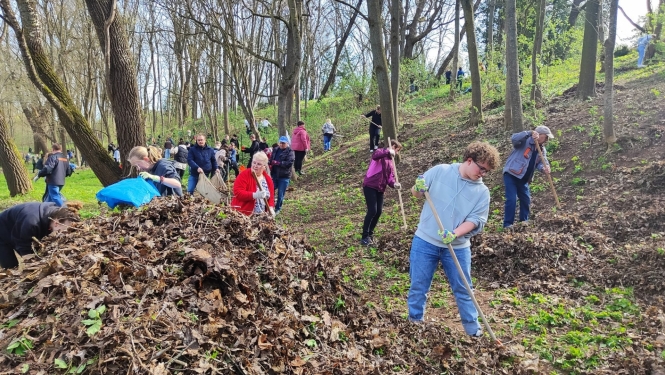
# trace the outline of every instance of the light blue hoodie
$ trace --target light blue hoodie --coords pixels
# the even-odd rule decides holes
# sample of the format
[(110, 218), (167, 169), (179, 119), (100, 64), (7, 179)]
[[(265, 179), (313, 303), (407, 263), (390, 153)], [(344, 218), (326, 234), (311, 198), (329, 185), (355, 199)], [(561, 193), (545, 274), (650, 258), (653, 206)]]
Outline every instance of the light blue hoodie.
[[(467, 234), (454, 240), (452, 246), (457, 249), (470, 247), (470, 238), (483, 230), (488, 218), (490, 198), (489, 190), (484, 184), (481, 177), (475, 181), (463, 178), (459, 172), (460, 163), (442, 164), (433, 167), (424, 173), (424, 177), (429, 190), (429, 194), (445, 229), (452, 231), (466, 221), (474, 223), (477, 227)], [(438, 234), (439, 228), (428, 203), (425, 202), (421, 213), (416, 235), (430, 244), (440, 247), (446, 247)]]

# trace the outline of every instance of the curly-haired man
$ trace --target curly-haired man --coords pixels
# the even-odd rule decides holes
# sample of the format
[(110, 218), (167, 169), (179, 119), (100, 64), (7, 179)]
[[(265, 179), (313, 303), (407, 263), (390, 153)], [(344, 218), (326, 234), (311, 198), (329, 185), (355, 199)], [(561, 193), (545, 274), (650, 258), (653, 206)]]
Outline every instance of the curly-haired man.
[(490, 197), (489, 190), (482, 181), (482, 176), (494, 169), (501, 163), (497, 149), (485, 142), (475, 142), (467, 146), (462, 161), (458, 163), (436, 165), (417, 178), (415, 186), (411, 190), (414, 196), (421, 198), (428, 192), (438, 215), (444, 225), (445, 231), (441, 233), (429, 204), (425, 204), (422, 210), (418, 227), (412, 242), (410, 257), (410, 276), (411, 284), (408, 296), (409, 320), (416, 322), (423, 321), (427, 296), (430, 288), (434, 273), (441, 262), (455, 298), (464, 330), (469, 336), (482, 336), (482, 329), (477, 319), (478, 313), (449, 252), (447, 246), (452, 245), (467, 282), (472, 285), (470, 272), (471, 262), (470, 238), (482, 231), (489, 215)]

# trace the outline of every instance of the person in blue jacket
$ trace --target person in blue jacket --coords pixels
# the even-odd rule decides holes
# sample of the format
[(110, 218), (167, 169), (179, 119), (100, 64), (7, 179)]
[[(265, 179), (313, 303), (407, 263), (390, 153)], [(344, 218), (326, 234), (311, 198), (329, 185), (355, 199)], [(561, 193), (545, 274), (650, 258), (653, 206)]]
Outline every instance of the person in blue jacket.
[[(511, 140), (514, 148), (507, 160), (503, 170), (503, 177), (505, 188), (505, 202), (503, 227), (506, 228), (513, 225), (515, 217), (517, 198), (520, 203), (519, 221), (527, 221), (529, 217), (531, 199), (529, 185), (533, 177), (534, 171), (537, 170), (550, 174), (549, 162), (547, 160), (546, 150), (544, 146), (548, 140), (554, 137), (549, 128), (545, 126), (539, 126), (533, 131), (525, 131), (513, 134)], [(536, 141), (540, 145), (543, 155), (544, 160), (541, 159), (536, 147)]]
[(33, 239), (39, 240), (53, 232), (66, 229), (69, 224), (80, 221), (76, 207), (79, 203), (70, 203), (65, 207), (59, 207), (53, 202), (42, 203), (36, 202), (30, 202), (17, 205), (0, 212), (0, 268), (12, 268), (18, 266), (18, 260), (14, 251), (22, 256), (33, 253), (32, 245)]
[(290, 182), (291, 170), (295, 160), (295, 153), (289, 146), (288, 138), (285, 136), (280, 136), (278, 146), (273, 151), (269, 161), (271, 178), (272, 178), (274, 186), (274, 196), (276, 197), (275, 210), (276, 215), (281, 210), (286, 190)]
[(206, 137), (202, 134), (198, 134), (195, 138), (196, 144), (189, 148), (187, 161), (190, 168), (190, 174), (188, 180), (187, 192), (191, 194), (195, 191), (198, 181), (200, 172), (211, 178), (213, 173), (219, 173), (218, 166), (215, 157), (215, 151), (206, 144)]
[(458, 90), (462, 90), (465, 73), (462, 68), (460, 66), (457, 72), (457, 80)]
[(128, 160), (131, 165), (140, 171), (139, 176), (147, 180), (151, 180), (159, 192), (161, 196), (173, 195), (182, 196), (182, 190), (180, 177), (173, 163), (167, 159), (161, 157), (160, 150), (154, 146), (142, 147), (144, 146), (136, 146), (130, 151)]
[(644, 66), (644, 59), (646, 51), (646, 49), (648, 46), (650, 41), (653, 37), (650, 33), (639, 38), (637, 43), (638, 57), (637, 67), (639, 68), (643, 68)]

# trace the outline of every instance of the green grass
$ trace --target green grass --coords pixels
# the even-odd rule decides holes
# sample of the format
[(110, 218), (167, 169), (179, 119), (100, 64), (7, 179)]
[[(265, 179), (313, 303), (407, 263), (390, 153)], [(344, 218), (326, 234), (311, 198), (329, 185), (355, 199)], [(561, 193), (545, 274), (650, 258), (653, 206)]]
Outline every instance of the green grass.
[[(85, 204), (80, 214), (84, 217), (94, 216), (99, 213), (98, 203), (95, 195), (103, 187), (92, 171), (91, 169), (77, 169), (72, 176), (66, 178), (65, 186), (62, 192), (66, 199), (72, 201), (79, 201)], [(27, 202), (41, 201), (46, 187), (44, 179), (40, 178), (37, 182), (33, 182), (33, 190), (27, 194), (22, 196), (10, 197), (9, 192), (4, 174), (0, 174), (0, 211), (17, 204)], [(34, 176), (31, 172), (29, 176)]]

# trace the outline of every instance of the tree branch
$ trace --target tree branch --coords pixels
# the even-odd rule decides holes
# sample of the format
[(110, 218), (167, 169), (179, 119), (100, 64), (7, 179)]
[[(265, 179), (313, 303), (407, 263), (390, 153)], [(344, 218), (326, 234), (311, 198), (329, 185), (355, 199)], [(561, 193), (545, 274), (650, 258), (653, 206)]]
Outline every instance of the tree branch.
[(361, 12), (360, 12), (359, 8), (352, 5), (342, 0), (333, 0), (336, 2), (345, 5), (349, 7), (358, 13), (365, 21), (369, 22), (369, 21), (368, 17)]
[(621, 6), (618, 6), (618, 8), (622, 13), (627, 20), (636, 28), (643, 33), (646, 33), (646, 29), (640, 26), (631, 20), (627, 15)]

